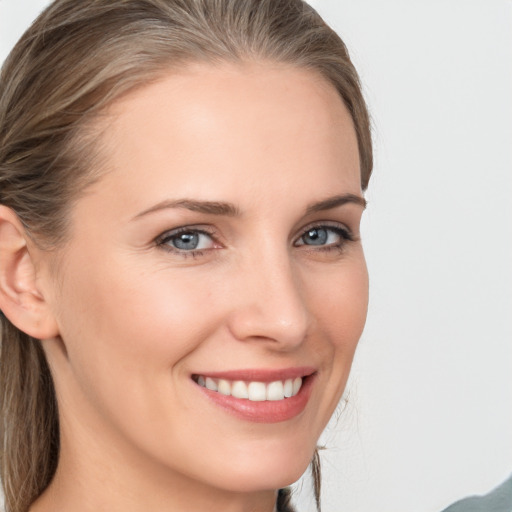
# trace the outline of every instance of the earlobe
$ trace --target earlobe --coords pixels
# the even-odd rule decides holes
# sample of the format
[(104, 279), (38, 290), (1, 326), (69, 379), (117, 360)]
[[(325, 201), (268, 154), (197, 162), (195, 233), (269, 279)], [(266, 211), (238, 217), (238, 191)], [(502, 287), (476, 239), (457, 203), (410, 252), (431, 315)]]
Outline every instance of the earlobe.
[(16, 214), (9, 208), (0, 204), (0, 309), (13, 325), (30, 336), (39, 339), (49, 339), (58, 335), (58, 329), (57, 324), (43, 293), (38, 287), (38, 279), (35, 262), (29, 248), (29, 239), (23, 226)]

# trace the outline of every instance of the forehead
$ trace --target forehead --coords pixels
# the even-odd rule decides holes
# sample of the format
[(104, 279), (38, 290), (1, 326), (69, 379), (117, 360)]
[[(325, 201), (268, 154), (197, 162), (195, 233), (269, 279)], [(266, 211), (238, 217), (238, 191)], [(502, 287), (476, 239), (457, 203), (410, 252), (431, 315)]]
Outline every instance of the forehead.
[(104, 136), (109, 171), (107, 179), (120, 181), (119, 186), (127, 185), (132, 178), (139, 180), (140, 190), (163, 187), (180, 191), (181, 195), (210, 199), (214, 196), (243, 192), (249, 182), (253, 191), (268, 184), (284, 191), (297, 179), (309, 188), (320, 178), (325, 180), (325, 191), (318, 190), (319, 195), (328, 195), (335, 179), (346, 192), (360, 194), (360, 175), (356, 136), (351, 117), (334, 87), (316, 72), (287, 65), (263, 62), (250, 63), (217, 65), (193, 64), (179, 72), (170, 72), (158, 81), (140, 89), (113, 105), (109, 112), (109, 127)]

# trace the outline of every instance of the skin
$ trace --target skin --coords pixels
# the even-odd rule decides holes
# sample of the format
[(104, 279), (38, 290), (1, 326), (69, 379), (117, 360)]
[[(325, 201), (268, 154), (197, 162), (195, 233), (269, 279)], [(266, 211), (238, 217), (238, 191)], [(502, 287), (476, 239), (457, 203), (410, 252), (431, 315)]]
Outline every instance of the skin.
[[(362, 197), (356, 136), (350, 115), (333, 87), (311, 71), (262, 62), (240, 65), (194, 65), (132, 93), (110, 109), (103, 142), (107, 171), (72, 208), (69, 241), (53, 255), (30, 247), (36, 291), (48, 326), (43, 345), (55, 379), (61, 425), (61, 455), (55, 480), (30, 510), (115, 511), (273, 511), (276, 490), (298, 479), (310, 461), (318, 439), (342, 395), (367, 312), (368, 278), (358, 230), (363, 207), (355, 202), (307, 213), (308, 206), (334, 196), (350, 194)], [(312, 365), (317, 373), (305, 411), (290, 420), (274, 423), (257, 423), (234, 416), (206, 398), (190, 375), (218, 371), (254, 368), (277, 369)], [(202, 238), (202, 249), (192, 254), (172, 249), (173, 239), (159, 244), (161, 234), (183, 227), (209, 231)], [(140, 215), (159, 203), (183, 199), (231, 203), (238, 215), (203, 213), (180, 207), (163, 208)], [(327, 229), (328, 243), (320, 246), (310, 245), (303, 235), (313, 227)], [(333, 227), (351, 231), (353, 240), (345, 240)], [(60, 262), (57, 274), (51, 268), (56, 256)]]

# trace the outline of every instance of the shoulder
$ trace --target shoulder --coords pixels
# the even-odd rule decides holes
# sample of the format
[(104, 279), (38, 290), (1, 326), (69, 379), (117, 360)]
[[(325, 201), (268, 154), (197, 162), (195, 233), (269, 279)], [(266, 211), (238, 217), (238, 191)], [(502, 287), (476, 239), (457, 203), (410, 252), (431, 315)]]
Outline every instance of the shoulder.
[(441, 512), (512, 512), (512, 474), (507, 480), (489, 493), (482, 496), (473, 496), (465, 498), (456, 502)]

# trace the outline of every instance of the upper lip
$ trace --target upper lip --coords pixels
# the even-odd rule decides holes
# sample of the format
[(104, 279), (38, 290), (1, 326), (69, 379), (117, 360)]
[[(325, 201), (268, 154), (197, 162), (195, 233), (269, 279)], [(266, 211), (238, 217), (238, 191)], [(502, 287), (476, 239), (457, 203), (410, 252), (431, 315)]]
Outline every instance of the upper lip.
[(203, 373), (199, 372), (194, 374), (194, 376), (199, 376), (208, 377), (216, 379), (222, 379), (234, 381), (247, 381), (270, 382), (281, 380), (291, 379), (299, 377), (302, 378), (309, 376), (316, 372), (316, 369), (312, 367), (288, 367), (290, 368), (276, 369), (245, 369)]

